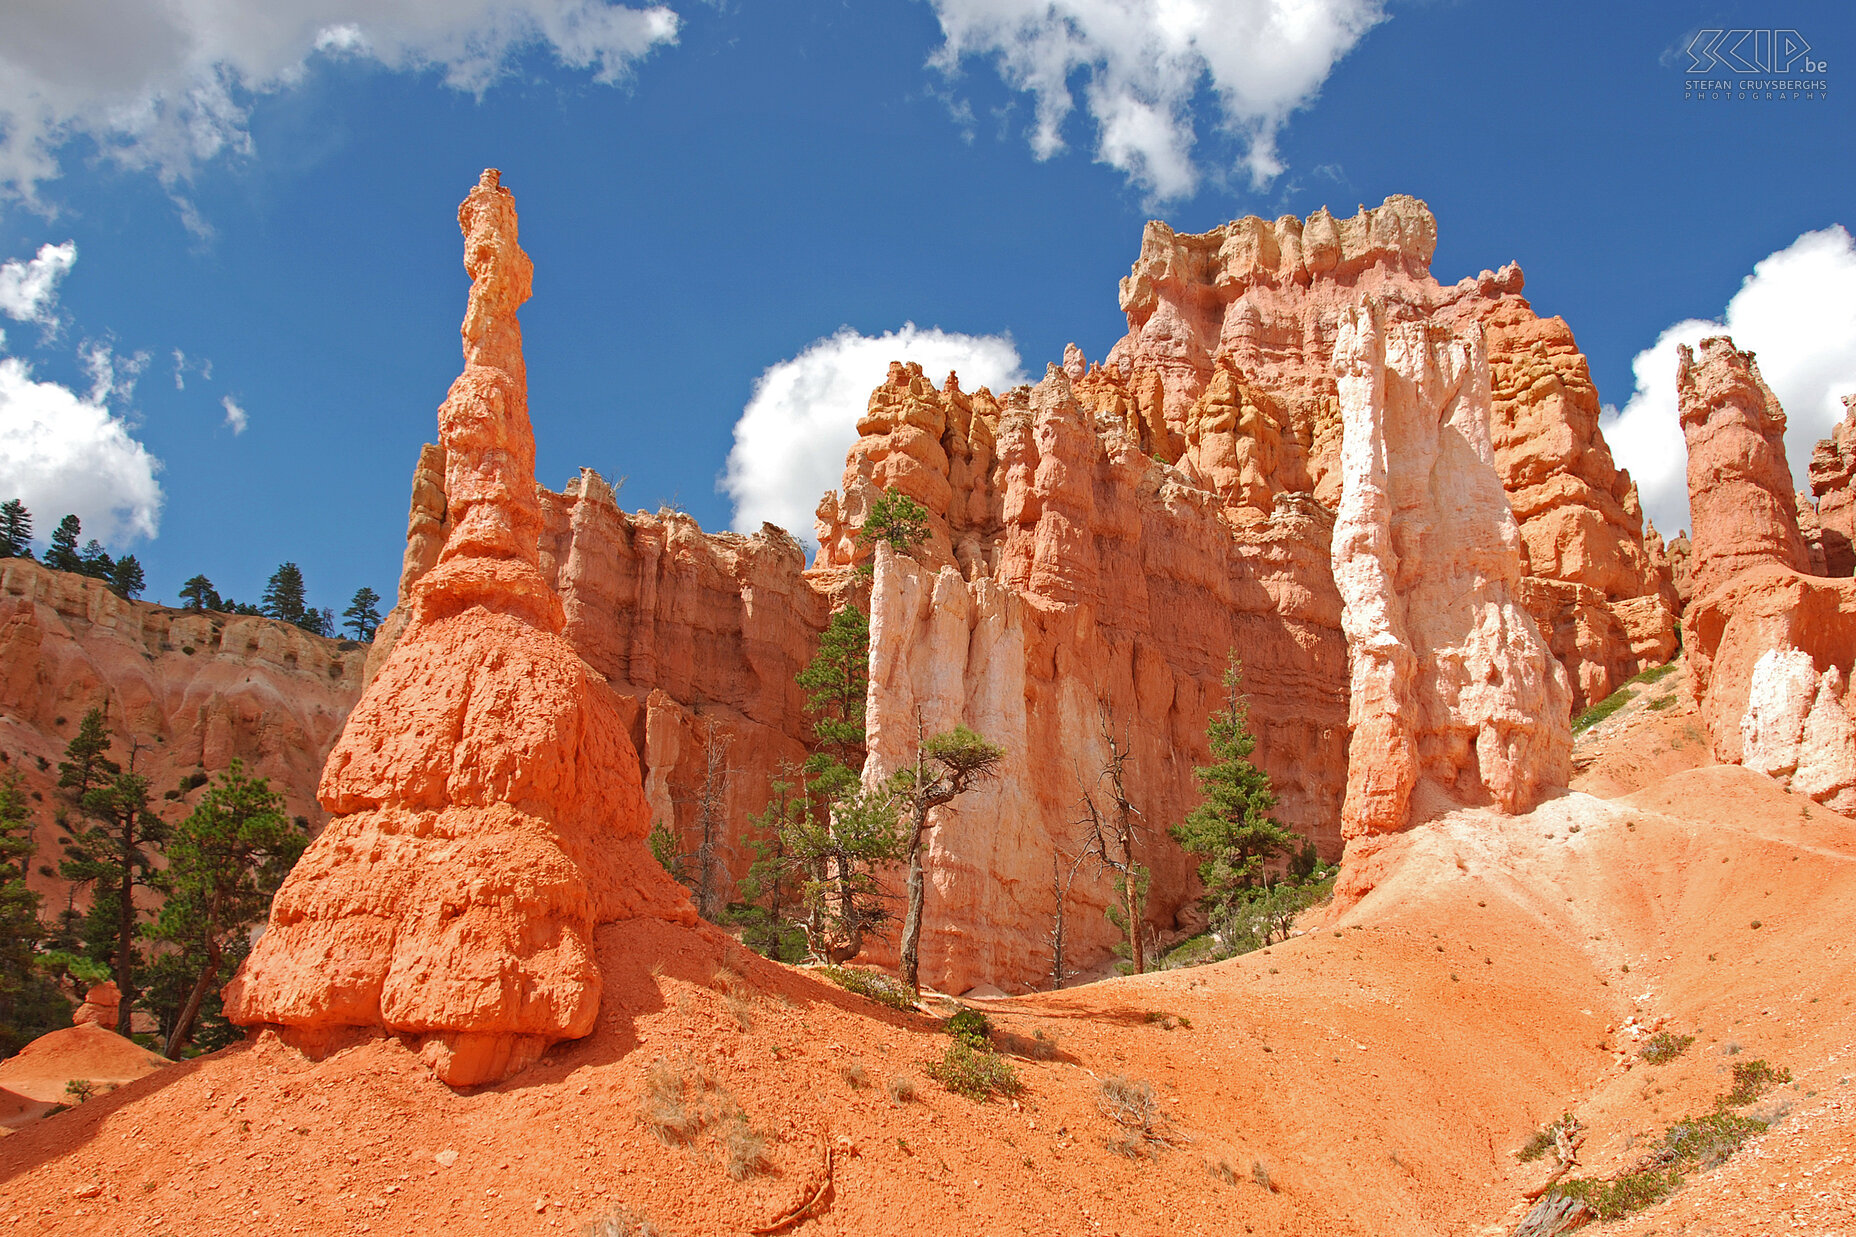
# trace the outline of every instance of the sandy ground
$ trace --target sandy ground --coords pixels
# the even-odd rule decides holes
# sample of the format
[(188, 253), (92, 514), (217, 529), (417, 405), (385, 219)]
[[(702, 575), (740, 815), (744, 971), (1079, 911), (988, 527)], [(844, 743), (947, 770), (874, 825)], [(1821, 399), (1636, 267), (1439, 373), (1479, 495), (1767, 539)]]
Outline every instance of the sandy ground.
[[(0, 1141), (0, 1232), (227, 1234), (507, 1234), (578, 1230), (622, 1205), (668, 1234), (744, 1234), (784, 1216), (830, 1179), (816, 1214), (790, 1231), (806, 1234), (1343, 1234), (1409, 1236), (1509, 1233), (1544, 1170), (1511, 1154), (1542, 1124), (1570, 1110), (1589, 1127), (1579, 1173), (1624, 1169), (1676, 1118), (1709, 1110), (1736, 1061), (1762, 1057), (1794, 1074), (1759, 1110), (1783, 1119), (1724, 1166), (1693, 1177), (1675, 1197), (1606, 1232), (1637, 1234), (1856, 1234), (1856, 1032), (1850, 924), (1856, 921), (1856, 826), (1737, 768), (1701, 768), (1612, 751), (1629, 715), (1581, 745), (1614, 799), (1572, 791), (1519, 818), (1461, 811), (1396, 838), (1348, 870), (1358, 901), (1289, 942), (1230, 962), (984, 1004), (1004, 1031), (1055, 1039), (1055, 1059), (1015, 1061), (1026, 1090), (1016, 1100), (978, 1104), (943, 1090), (924, 1071), (949, 1042), (933, 1016), (886, 1011), (795, 969), (764, 962), (716, 931), (618, 924), (599, 938), (609, 986), (599, 1029), (508, 1083), (462, 1095), (437, 1084), (398, 1042), (373, 1040), (312, 1063), (270, 1036), (159, 1072)], [(1111, 1152), (1101, 1084), (1116, 1075), (1153, 1084), (1168, 1144), (1137, 1160)], [(686, 1146), (665, 1145), (640, 1116), (647, 1073), (669, 1066), (691, 1081), (688, 1101), (723, 1118)], [(722, 1136), (741, 1120), (766, 1137), (770, 1172), (733, 1181)], [(1658, 1025), (1698, 1037), (1676, 1062), (1650, 1067), (1635, 1058), (1639, 1035)], [(1679, 736), (1680, 708), (1663, 708), (1630, 724)], [(913, 1083), (915, 1099), (891, 1098), (897, 1078)]]

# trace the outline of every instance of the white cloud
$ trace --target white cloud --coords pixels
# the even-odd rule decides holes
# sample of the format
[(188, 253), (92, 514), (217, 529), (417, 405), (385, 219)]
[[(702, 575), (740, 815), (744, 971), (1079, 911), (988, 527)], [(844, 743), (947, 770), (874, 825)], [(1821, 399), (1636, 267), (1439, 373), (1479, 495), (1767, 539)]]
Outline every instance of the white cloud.
[(967, 56), (992, 57), (1006, 85), (1035, 96), (1035, 121), (1028, 138), (1040, 161), (1064, 150), (1063, 126), (1076, 104), (1069, 85), (1081, 75), (1086, 108), (1097, 129), (1096, 159), (1119, 170), (1157, 201), (1190, 196), (1199, 185), (1191, 102), (1202, 88), (1217, 99), (1220, 127), (1237, 141), (1253, 187), (1263, 187), (1283, 171), (1275, 138), (1291, 113), (1314, 99), (1332, 69), (1385, 14), (1380, 0), (932, 0), (945, 40), (930, 63), (951, 74)]
[(765, 370), (735, 427), (735, 440), (719, 488), (734, 501), (734, 529), (750, 533), (766, 521), (783, 527), (807, 545), (815, 544), (812, 520), (821, 496), (841, 483), (846, 452), (857, 439), (856, 423), (867, 408), (871, 392), (885, 380), (891, 361), (915, 362), (939, 385), (950, 371), (958, 373), (964, 390), (987, 386), (997, 392), (1025, 381), (1018, 352), (1009, 336), (975, 336), (905, 325), (899, 330), (868, 338), (846, 327)]
[(60, 147), (81, 135), (127, 166), (155, 170), (170, 186), (216, 155), (249, 153), (248, 111), (252, 98), (299, 82), (309, 56), (368, 56), (395, 70), (436, 70), (455, 88), (481, 93), (503, 75), (517, 52), (543, 46), (562, 64), (609, 85), (624, 80), (632, 63), (660, 44), (675, 42), (679, 21), (668, 7), (630, 8), (600, 0), (268, 0), (258, 3), (217, 0), (79, 0), (64, 3), (0, 4), (0, 191), (33, 199), (38, 184), (57, 176)]
[(1843, 415), (1841, 396), (1856, 390), (1856, 245), (1842, 226), (1802, 234), (1794, 243), (1758, 262), (1717, 321), (1687, 320), (1672, 325), (1634, 359), (1635, 391), (1620, 412), (1603, 420), (1603, 432), (1617, 462), (1631, 470), (1646, 511), (1667, 538), (1689, 525), (1685, 444), (1679, 421), (1675, 383), (1677, 345), (1694, 345), (1708, 335), (1728, 334), (1739, 348), (1756, 353), (1760, 371), (1787, 413), (1786, 449), (1796, 488), (1808, 490), (1808, 464), (1813, 447)]
[(77, 251), (74, 241), (67, 241), (63, 245), (43, 244), (34, 258), (25, 261), (11, 260), (0, 266), (0, 312), (15, 320), (49, 324), (56, 299), (58, 282), (76, 263)]
[(33, 514), (41, 541), (64, 514), (76, 513), (83, 522), (85, 534), (117, 547), (133, 538), (156, 536), (163, 498), (156, 476), (162, 465), (103, 404), (81, 396), (61, 385), (35, 381), (25, 360), (0, 357), (0, 496), (20, 498)]
[(241, 435), (247, 427), (248, 421), (248, 413), (229, 396), (222, 397), (222, 405), (225, 413), (224, 424), (230, 428), (235, 436)]
[(112, 402), (126, 403), (132, 398), (137, 381), (153, 358), (147, 350), (140, 350), (128, 356), (117, 356), (111, 343), (85, 340), (78, 353), (80, 363), (91, 380), (92, 387), (87, 398), (91, 404), (106, 405)]

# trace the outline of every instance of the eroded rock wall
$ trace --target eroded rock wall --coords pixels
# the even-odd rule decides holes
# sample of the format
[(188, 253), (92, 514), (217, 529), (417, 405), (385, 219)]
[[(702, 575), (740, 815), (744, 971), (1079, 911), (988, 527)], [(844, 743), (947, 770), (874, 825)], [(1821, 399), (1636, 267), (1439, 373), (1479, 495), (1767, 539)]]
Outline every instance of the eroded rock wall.
[(1833, 429), (1830, 435), (1816, 444), (1809, 467), (1811, 490), (1816, 499), (1819, 539), (1824, 560), (1824, 574), (1840, 578), (1856, 575), (1856, 395), (1845, 396), (1846, 416)]
[(1490, 437), (1490, 370), (1480, 331), (1444, 337), (1426, 323), (1383, 322), (1380, 307), (1370, 300), (1343, 318), (1334, 353), (1343, 426), (1340, 505), (1331, 549), (1351, 663), (1351, 739), (1343, 831), (1350, 838), (1402, 831), (1413, 821), (1413, 799), (1422, 782), (1458, 804), (1493, 803), (1509, 813), (1530, 809), (1548, 787), (1564, 785), (1570, 770), (1571, 741), (1566, 676), (1522, 603), (1521, 540), (1496, 468)]
[(54, 863), (59, 852), (53, 809), (59, 804), (57, 765), (86, 712), (100, 706), (117, 741), (110, 755), (127, 768), (131, 757), (125, 738), (138, 740), (134, 769), (148, 778), (154, 807), (170, 824), (183, 818), (204, 791), (202, 784), (183, 788), (183, 779), (216, 774), (237, 758), (284, 796), (287, 811), (319, 829), (326, 816), (314, 797), (323, 762), (360, 691), (367, 646), (313, 636), (292, 625), (258, 617), (181, 610), (120, 598), (97, 579), (47, 569), (28, 559), (0, 559), (0, 745), (23, 776), (35, 815), (38, 856), (28, 883), (62, 903), (64, 882), (37, 869)]

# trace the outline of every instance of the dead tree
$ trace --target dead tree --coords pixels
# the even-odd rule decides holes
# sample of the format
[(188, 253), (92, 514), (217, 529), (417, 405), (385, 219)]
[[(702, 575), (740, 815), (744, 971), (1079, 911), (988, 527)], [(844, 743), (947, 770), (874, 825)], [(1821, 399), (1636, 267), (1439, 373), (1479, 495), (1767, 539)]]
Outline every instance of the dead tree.
[(1111, 710), (1104, 703), (1099, 710), (1100, 731), (1108, 753), (1091, 786), (1080, 798), (1084, 814), (1079, 823), (1086, 829), (1085, 853), (1095, 856), (1097, 875), (1113, 871), (1120, 904), (1110, 915), (1127, 936), (1131, 963), (1135, 974), (1145, 973), (1144, 917), (1148, 871), (1139, 861), (1140, 834), (1145, 831), (1142, 814), (1130, 801), (1125, 774), (1131, 753), (1127, 731), (1117, 732)]
[(1060, 847), (1053, 847), (1051, 858), (1052, 866), (1052, 886), (1054, 901), (1053, 924), (1048, 936), (1052, 949), (1051, 990), (1060, 990), (1074, 973), (1068, 966), (1068, 944), (1066, 918), (1066, 903), (1073, 884), (1090, 851), (1084, 849), (1069, 857), (1068, 866), (1064, 865), (1064, 853)]

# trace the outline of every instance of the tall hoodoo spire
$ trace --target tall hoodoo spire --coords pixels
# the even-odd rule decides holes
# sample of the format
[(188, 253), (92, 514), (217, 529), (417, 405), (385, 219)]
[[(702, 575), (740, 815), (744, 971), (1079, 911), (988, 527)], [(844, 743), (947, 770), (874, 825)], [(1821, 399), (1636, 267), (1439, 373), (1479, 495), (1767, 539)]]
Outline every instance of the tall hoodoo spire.
[(538, 569), (539, 508), (517, 310), (530, 294), (533, 268), (517, 242), (514, 200), (491, 169), (466, 198), (459, 215), (472, 287), (462, 330), (465, 367), (439, 410), (450, 531), (433, 567), (415, 581), (406, 628), (351, 716), (325, 767), (318, 798), (334, 816), (274, 900), (270, 926), (227, 991), (227, 1014), (242, 1026), (270, 1026), (312, 1054), (369, 1032), (410, 1036), (440, 1079), (458, 1086), (494, 1081), (524, 1067), (555, 1041), (587, 1035), (595, 1023), (603, 984), (593, 939), (599, 924), (639, 916), (694, 923), (689, 898), (651, 858), (642, 841), (650, 823), (638, 762), (609, 688), (562, 636), (563, 605)]

